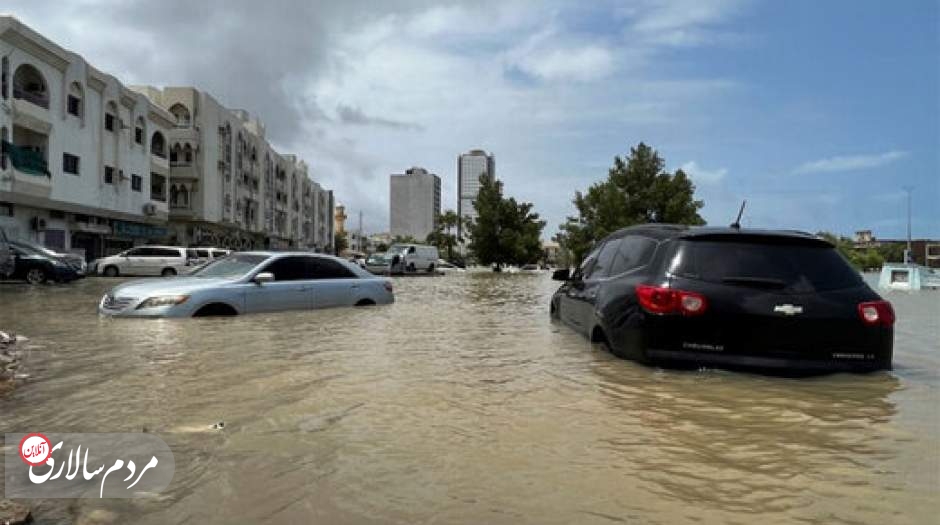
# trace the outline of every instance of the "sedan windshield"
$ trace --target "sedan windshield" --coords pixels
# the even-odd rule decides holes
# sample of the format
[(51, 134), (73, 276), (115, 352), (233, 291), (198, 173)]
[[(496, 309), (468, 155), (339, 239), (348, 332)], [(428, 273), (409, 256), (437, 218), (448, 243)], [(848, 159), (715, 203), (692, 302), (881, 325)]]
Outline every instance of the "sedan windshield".
[(196, 277), (216, 278), (223, 277), (239, 277), (246, 274), (258, 265), (268, 259), (267, 255), (247, 254), (234, 254), (224, 258), (216, 260), (191, 274)]

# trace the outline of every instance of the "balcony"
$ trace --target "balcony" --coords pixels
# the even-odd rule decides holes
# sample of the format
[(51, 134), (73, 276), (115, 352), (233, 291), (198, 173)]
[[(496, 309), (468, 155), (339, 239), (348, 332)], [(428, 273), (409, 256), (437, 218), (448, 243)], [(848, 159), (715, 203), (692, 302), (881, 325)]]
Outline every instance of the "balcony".
[(5, 183), (10, 183), (9, 191), (17, 193), (39, 197), (48, 197), (51, 191), (52, 181), (48, 165), (42, 153), (34, 150), (16, 146), (10, 142), (2, 141), (3, 169), (0, 173), (5, 173), (1, 178)]
[(14, 87), (13, 92), (14, 99), (25, 100), (35, 105), (48, 110), (49, 106), (49, 99), (48, 94), (25, 89), (18, 87)]

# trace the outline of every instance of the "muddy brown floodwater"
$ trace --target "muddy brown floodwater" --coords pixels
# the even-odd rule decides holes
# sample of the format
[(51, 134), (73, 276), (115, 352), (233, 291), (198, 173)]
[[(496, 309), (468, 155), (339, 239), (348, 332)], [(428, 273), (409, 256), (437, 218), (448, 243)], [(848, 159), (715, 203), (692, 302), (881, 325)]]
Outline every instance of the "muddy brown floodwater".
[[(82, 522), (141, 523), (743, 523), (938, 523), (940, 500), (940, 293), (888, 294), (898, 313), (894, 372), (787, 379), (721, 371), (667, 371), (616, 359), (566, 328), (548, 321), (547, 302), (556, 285), (545, 275), (472, 273), (445, 277), (396, 279), (396, 303), (389, 306), (193, 320), (111, 320), (95, 315), (96, 300), (117, 281), (94, 277), (66, 286), (0, 285), (0, 328), (29, 336), (34, 347), (22, 368), (30, 377), (0, 399), (0, 432), (155, 432), (169, 444), (176, 461), (175, 477), (166, 492), (148, 499), (50, 500), (29, 502), (38, 523)], [(208, 427), (222, 419), (226, 425), (221, 432)]]

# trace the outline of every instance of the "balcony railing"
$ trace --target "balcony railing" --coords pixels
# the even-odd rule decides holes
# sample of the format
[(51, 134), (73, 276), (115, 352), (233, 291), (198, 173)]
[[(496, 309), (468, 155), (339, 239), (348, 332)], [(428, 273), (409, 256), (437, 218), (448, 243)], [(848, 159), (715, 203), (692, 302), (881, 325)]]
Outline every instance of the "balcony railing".
[(24, 90), (20, 88), (14, 87), (13, 92), (14, 99), (20, 99), (25, 100), (43, 108), (48, 109), (49, 107), (49, 97), (45, 94), (32, 91)]
[(16, 146), (8, 141), (2, 141), (2, 154), (8, 159), (15, 169), (25, 174), (51, 177), (47, 162), (42, 154), (31, 149)]
[(167, 158), (167, 155), (165, 151), (160, 149), (156, 149), (152, 148), (151, 151), (152, 155), (156, 156), (160, 158), (165, 159)]

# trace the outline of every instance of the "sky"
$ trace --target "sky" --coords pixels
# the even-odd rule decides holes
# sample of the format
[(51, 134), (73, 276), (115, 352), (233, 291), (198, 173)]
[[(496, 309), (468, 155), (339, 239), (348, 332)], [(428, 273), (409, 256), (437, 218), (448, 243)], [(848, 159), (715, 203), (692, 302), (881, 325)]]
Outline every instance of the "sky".
[(616, 154), (623, 156), (641, 140), (658, 150), (669, 170), (682, 169), (691, 175), (708, 224), (729, 225), (743, 199), (748, 200), (743, 226), (851, 233), (870, 228), (879, 239), (906, 236), (907, 188), (911, 189), (913, 236), (940, 238), (940, 14), (937, 1), (811, 0), (540, 1), (480, 0), (458, 2), (345, 0), (200, 1), (6, 0), (3, 10), (127, 84), (196, 85), (229, 106), (259, 114), (277, 151), (300, 154), (310, 166), (313, 178), (334, 192), (352, 218), (361, 211), (366, 232), (388, 231), (389, 175), (417, 165), (441, 176), (443, 207), (456, 208), (456, 157), (478, 147), (493, 153), (506, 194), (531, 203), (547, 222), (543, 236), (548, 239), (573, 210), (573, 193), (605, 178)]

